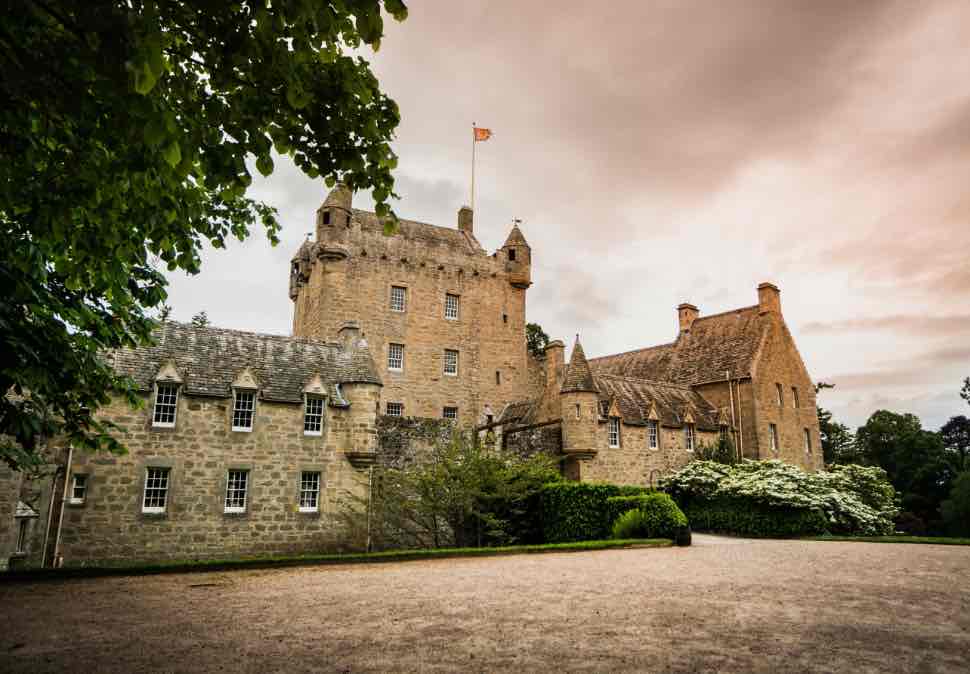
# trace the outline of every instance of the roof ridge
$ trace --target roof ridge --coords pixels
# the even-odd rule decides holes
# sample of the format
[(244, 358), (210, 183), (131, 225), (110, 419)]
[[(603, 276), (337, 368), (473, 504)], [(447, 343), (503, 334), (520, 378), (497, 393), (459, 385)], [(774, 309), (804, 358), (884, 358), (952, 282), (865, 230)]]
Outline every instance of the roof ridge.
[(200, 332), (207, 332), (211, 334), (224, 333), (228, 333), (248, 336), (253, 337), (264, 338), (309, 344), (333, 348), (339, 348), (339, 345), (333, 342), (307, 337), (258, 332), (229, 328), (208, 325), (202, 326), (195, 325), (190, 322), (168, 320), (159, 324), (163, 327), (168, 324), (191, 329)]
[(594, 374), (594, 378), (602, 378), (625, 379), (637, 382), (646, 383), (680, 389), (693, 392), (693, 387), (690, 385), (681, 384), (670, 382), (632, 376), (606, 373)]
[[(432, 227), (443, 230), (460, 234), (462, 231), (454, 227), (445, 226), (406, 218), (398, 218), (398, 221), (410, 224)], [(372, 216), (380, 220), (382, 216), (380, 216), (374, 212), (361, 209), (353, 208), (350, 210), (354, 213), (360, 213)]]
[(737, 308), (723, 311), (717, 313), (698, 316), (694, 321), (694, 323), (707, 319), (714, 318), (730, 314), (741, 313), (741, 312), (753, 309), (758, 309), (760, 305), (751, 305)]
[(666, 347), (676, 346), (676, 340), (671, 342), (639, 348), (613, 354), (609, 354), (592, 358), (588, 358), (589, 362), (620, 356), (628, 355)]

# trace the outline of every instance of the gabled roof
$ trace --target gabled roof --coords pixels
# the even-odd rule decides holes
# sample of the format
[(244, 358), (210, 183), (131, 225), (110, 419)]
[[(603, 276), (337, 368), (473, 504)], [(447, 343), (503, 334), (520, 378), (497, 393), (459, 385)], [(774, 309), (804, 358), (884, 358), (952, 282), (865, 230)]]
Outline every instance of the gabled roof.
[(689, 331), (680, 335), (675, 342), (617, 354), (590, 359), (589, 363), (595, 375), (606, 374), (628, 376), (643, 379), (689, 385), (723, 380), (727, 371), (732, 378), (750, 376), (755, 358), (772, 319), (770, 315), (761, 313), (756, 305), (726, 312), (697, 318), (693, 322)]
[(364, 339), (348, 350), (336, 344), (306, 339), (246, 332), (165, 321), (155, 332), (156, 345), (110, 351), (106, 359), (119, 374), (130, 376), (141, 391), (151, 390), (160, 371), (171, 363), (179, 374), (185, 394), (221, 397), (232, 396), (232, 383), (247, 369), (258, 383), (261, 399), (285, 402), (302, 402), (305, 385), (318, 374), (332, 403), (342, 402), (336, 385), (347, 383), (383, 383)]
[(597, 390), (583, 349), (577, 337), (571, 356), (569, 364), (565, 372), (561, 389), (561, 393), (580, 392), (593, 392)]
[(597, 374), (595, 378), (600, 400), (607, 404), (615, 404), (624, 423), (635, 425), (646, 425), (651, 409), (656, 410), (660, 423), (665, 426), (681, 427), (689, 412), (693, 417), (697, 428), (705, 430), (718, 430), (718, 410), (695, 391), (688, 387), (650, 381), (629, 377)]

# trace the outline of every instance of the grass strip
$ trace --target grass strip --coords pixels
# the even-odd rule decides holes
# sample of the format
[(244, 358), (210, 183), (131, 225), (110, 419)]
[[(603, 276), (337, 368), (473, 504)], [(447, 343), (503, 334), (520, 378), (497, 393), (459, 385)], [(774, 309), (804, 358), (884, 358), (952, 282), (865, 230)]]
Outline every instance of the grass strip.
[(970, 538), (944, 537), (918, 536), (898, 535), (900, 536), (838, 536), (825, 535), (807, 538), (806, 540), (825, 541), (856, 542), (895, 543), (953, 545), (970, 545)]
[(267, 556), (201, 560), (178, 560), (148, 563), (114, 564), (95, 564), (74, 567), (15, 570), (0, 574), (0, 582), (52, 580), (112, 576), (219, 571), (241, 569), (262, 569), (301, 566), (396, 562), (416, 560), (562, 552), (576, 552), (625, 548), (668, 547), (673, 544), (670, 539), (635, 539), (615, 540), (604, 540), (528, 545), (472, 548), (451, 548), (400, 550), (365, 553), (342, 553), (278, 556)]

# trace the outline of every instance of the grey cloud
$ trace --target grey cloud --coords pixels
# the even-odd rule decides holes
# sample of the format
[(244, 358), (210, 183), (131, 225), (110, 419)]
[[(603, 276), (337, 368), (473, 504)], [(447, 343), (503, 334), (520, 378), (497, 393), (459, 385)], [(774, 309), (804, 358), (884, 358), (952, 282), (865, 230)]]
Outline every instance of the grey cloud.
[(894, 315), (878, 317), (856, 318), (834, 321), (814, 321), (804, 324), (801, 328), (803, 334), (843, 334), (847, 332), (861, 332), (882, 331), (921, 336), (949, 336), (970, 335), (970, 314), (940, 316), (924, 315)]

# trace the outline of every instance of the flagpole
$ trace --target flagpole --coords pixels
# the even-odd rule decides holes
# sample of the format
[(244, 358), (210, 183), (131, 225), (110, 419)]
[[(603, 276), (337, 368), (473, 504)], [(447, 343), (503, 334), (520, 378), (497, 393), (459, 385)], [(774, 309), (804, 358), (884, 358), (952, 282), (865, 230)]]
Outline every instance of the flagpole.
[(475, 155), (476, 147), (475, 128), (475, 124), (473, 121), (472, 148), (471, 184), (471, 189), (470, 208), (474, 214), (475, 202)]

